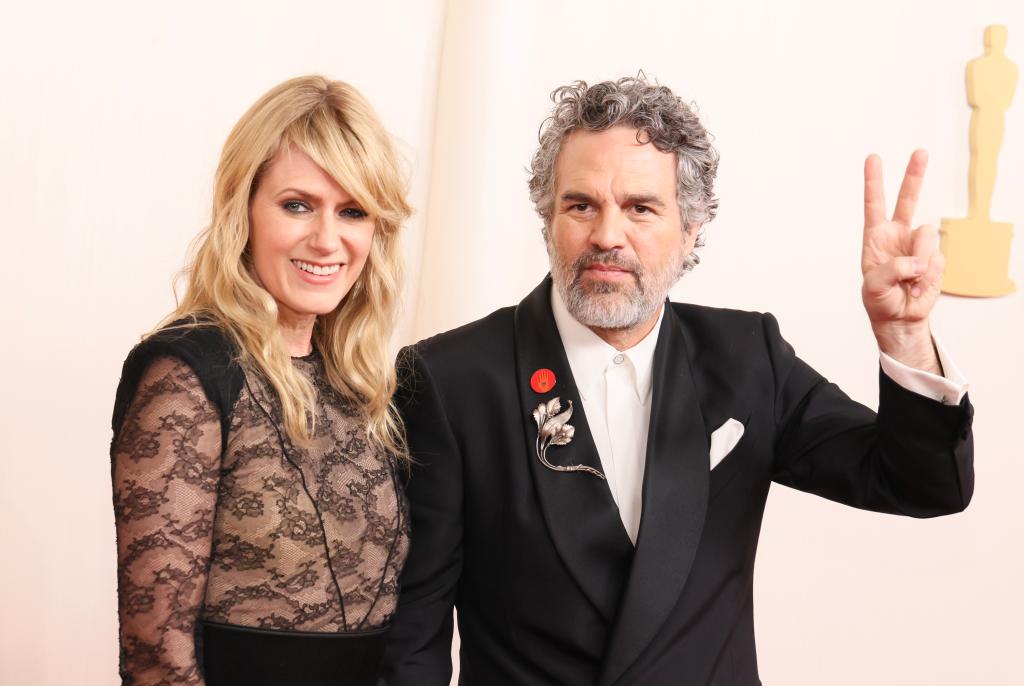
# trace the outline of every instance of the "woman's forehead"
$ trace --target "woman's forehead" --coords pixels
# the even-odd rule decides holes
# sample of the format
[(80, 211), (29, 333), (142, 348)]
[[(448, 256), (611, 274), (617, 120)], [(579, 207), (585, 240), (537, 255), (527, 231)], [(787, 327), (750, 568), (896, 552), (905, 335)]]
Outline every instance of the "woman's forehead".
[(350, 194), (325, 170), (304, 151), (293, 145), (283, 145), (267, 163), (260, 186), (270, 193), (276, 194), (290, 188), (309, 194), (324, 197), (329, 196), (342, 196), (346, 199), (350, 199)]

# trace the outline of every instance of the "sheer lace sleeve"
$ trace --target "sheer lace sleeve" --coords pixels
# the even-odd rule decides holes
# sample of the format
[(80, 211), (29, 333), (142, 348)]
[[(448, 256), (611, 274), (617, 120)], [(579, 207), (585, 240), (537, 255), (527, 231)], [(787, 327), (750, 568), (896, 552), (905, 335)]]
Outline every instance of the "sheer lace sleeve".
[(118, 554), (118, 586), (122, 680), (133, 686), (202, 684), (195, 653), (194, 628), (204, 596), (209, 563), (221, 457), (221, 427), (217, 407), (207, 399), (199, 380), (190, 367), (174, 357), (155, 358), (144, 374), (113, 445), (113, 485)]

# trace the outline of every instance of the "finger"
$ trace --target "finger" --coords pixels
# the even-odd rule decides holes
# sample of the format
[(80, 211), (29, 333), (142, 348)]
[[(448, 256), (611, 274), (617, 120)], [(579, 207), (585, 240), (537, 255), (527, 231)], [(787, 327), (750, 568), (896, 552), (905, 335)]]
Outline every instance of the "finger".
[(928, 287), (940, 287), (942, 275), (944, 271), (945, 257), (940, 250), (936, 250), (932, 255), (925, 273), (920, 280)]
[(945, 258), (939, 250), (932, 253), (923, 275), (910, 282), (910, 297), (917, 298), (930, 292), (940, 290), (941, 286), (941, 279), (944, 268)]
[(938, 234), (935, 228), (929, 225), (923, 225), (912, 231), (908, 232), (908, 244), (907, 254), (917, 259), (919, 265), (923, 265), (921, 275), (910, 282), (910, 295), (915, 298), (920, 296), (931, 284), (928, 273), (931, 268), (933, 255), (938, 252)]
[(876, 267), (865, 274), (864, 283), (864, 288), (867, 294), (878, 297), (884, 295), (894, 288), (905, 282), (910, 282), (921, 277), (927, 268), (928, 262), (920, 258), (908, 256), (900, 256), (892, 259)]
[(911, 235), (911, 254), (916, 257), (928, 260), (934, 252), (938, 251), (939, 234), (935, 227), (930, 225), (922, 225), (913, 231)]
[(923, 182), (928, 159), (927, 151), (919, 149), (912, 154), (908, 164), (900, 190), (893, 216), (893, 220), (907, 226), (911, 225)]
[(876, 226), (886, 221), (886, 213), (881, 160), (877, 154), (871, 154), (866, 159), (864, 169), (864, 212), (865, 228)]

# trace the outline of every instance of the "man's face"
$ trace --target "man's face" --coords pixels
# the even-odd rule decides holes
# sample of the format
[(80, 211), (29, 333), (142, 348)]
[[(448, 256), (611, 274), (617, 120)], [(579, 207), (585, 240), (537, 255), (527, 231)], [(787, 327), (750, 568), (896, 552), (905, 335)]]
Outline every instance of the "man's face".
[(699, 225), (684, 233), (676, 193), (676, 154), (662, 152), (649, 143), (637, 143), (637, 130), (624, 126), (598, 132), (578, 131), (567, 136), (556, 160), (554, 204), (547, 239), (553, 279), (571, 314), (585, 326), (603, 329), (630, 329), (651, 321), (669, 290), (682, 273), (683, 260), (692, 249)]

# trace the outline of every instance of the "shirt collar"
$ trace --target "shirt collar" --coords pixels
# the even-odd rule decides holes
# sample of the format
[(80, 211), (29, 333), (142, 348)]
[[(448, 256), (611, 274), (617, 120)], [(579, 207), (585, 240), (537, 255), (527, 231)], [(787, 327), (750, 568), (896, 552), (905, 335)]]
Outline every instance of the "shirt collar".
[(569, 312), (556, 286), (552, 284), (551, 295), (551, 306), (557, 329), (579, 391), (585, 397), (590, 393), (616, 355), (625, 355), (633, 366), (635, 390), (639, 400), (645, 403), (651, 392), (653, 380), (652, 373), (654, 353), (665, 309), (663, 304), (657, 321), (649, 333), (633, 347), (619, 352), (586, 326), (577, 321)]

